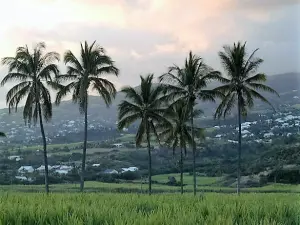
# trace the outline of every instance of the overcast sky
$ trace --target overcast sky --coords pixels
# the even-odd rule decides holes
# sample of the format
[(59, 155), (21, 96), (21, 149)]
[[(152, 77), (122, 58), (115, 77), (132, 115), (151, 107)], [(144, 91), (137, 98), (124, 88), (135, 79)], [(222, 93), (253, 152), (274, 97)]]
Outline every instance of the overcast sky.
[[(300, 35), (300, 0), (10, 0), (2, 4), (0, 16), (0, 57), (13, 56), (17, 47), (27, 44), (31, 47), (35, 42), (44, 41), (47, 45), (47, 49), (56, 51), (62, 54), (67, 48), (78, 54), (80, 42), (86, 40), (91, 42), (95, 40), (106, 49), (108, 54), (116, 61), (116, 65), (120, 68), (120, 77), (113, 80), (118, 88), (124, 85), (138, 85), (140, 74), (153, 73), (159, 75), (165, 71), (167, 67), (175, 63), (181, 65), (189, 50), (202, 56), (208, 64), (216, 69), (221, 70), (217, 54), (224, 44), (231, 44), (237, 41), (247, 41), (249, 51), (260, 48), (257, 54), (265, 60), (261, 70), (269, 75), (287, 72), (300, 72), (300, 45), (297, 43)], [(10, 85), (0, 89), (0, 108), (5, 106), (5, 94)], [(6, 68), (0, 67), (0, 79), (5, 74)]]

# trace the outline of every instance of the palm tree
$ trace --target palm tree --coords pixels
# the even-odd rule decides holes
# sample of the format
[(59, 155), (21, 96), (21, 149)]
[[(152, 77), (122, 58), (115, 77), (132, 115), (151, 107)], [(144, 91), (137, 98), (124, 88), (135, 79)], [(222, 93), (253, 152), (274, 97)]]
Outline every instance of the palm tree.
[(153, 74), (150, 74), (145, 77), (140, 76), (141, 84), (139, 88), (127, 87), (123, 88), (122, 91), (125, 95), (126, 100), (124, 100), (119, 104), (118, 127), (120, 129), (127, 127), (137, 121), (140, 121), (135, 140), (137, 146), (140, 146), (146, 136), (148, 152), (148, 166), (149, 168), (148, 173), (149, 191), (149, 195), (151, 195), (151, 186), (152, 182), (151, 178), (152, 174), (152, 170), (150, 137), (150, 133), (154, 133), (159, 142), (158, 134), (156, 130), (156, 125), (160, 123), (161, 124), (170, 124), (168, 120), (164, 118), (165, 109), (162, 106), (164, 102), (163, 100), (164, 96), (162, 95), (163, 91), (163, 87), (160, 85), (153, 85)]
[(59, 54), (55, 52), (50, 52), (43, 54), (46, 47), (45, 43), (38, 43), (34, 48), (31, 54), (27, 46), (17, 48), (15, 57), (7, 57), (2, 59), (2, 64), (9, 66), (8, 73), (3, 79), (1, 83), (2, 86), (11, 81), (18, 81), (20, 82), (9, 90), (6, 96), (7, 103), (9, 107), (9, 114), (13, 108), (17, 111), (18, 106), (21, 100), (26, 99), (23, 111), (23, 118), (26, 124), (30, 125), (32, 120), (34, 125), (39, 121), (42, 136), (45, 170), (45, 187), (47, 194), (49, 191), (48, 170), (47, 147), (46, 139), (43, 122), (43, 116), (47, 123), (52, 117), (52, 106), (50, 93), (45, 84), (50, 84), (52, 80), (52, 76), (58, 75), (59, 71), (56, 63), (59, 61)]
[(0, 132), (0, 137), (6, 137), (5, 133), (4, 132)]
[[(187, 153), (187, 145), (193, 146), (193, 141), (191, 133), (192, 127), (188, 124), (190, 116), (190, 107), (188, 107), (184, 101), (179, 100), (170, 106), (166, 111), (166, 116), (171, 122), (171, 126), (164, 128), (160, 134), (161, 138), (165, 139), (166, 144), (172, 146), (173, 152), (173, 156), (175, 155), (175, 151), (178, 146), (180, 149), (180, 160), (179, 164), (180, 170), (181, 194), (183, 194), (183, 160)], [(195, 137), (204, 138), (204, 129), (194, 127), (194, 132), (197, 136)], [(200, 110), (194, 110), (193, 116), (201, 115), (202, 111)]]
[[(185, 61), (184, 67), (182, 68), (176, 65), (170, 67), (168, 73), (164, 74), (159, 77), (160, 82), (163, 82), (165, 87), (165, 91), (169, 97), (170, 101), (177, 100), (183, 101), (190, 107), (190, 111), (193, 112), (195, 103), (197, 98), (202, 101), (215, 101), (215, 97), (219, 97), (219, 92), (211, 90), (206, 90), (209, 81), (214, 80), (222, 80), (221, 74), (217, 71), (215, 71), (204, 63), (202, 59), (198, 56), (193, 54), (190, 52), (188, 57)], [(192, 152), (193, 150), (193, 171), (194, 191), (194, 195), (196, 195), (196, 146), (195, 141), (193, 141)], [(190, 116), (191, 132), (192, 140), (194, 140), (194, 118), (193, 116)]]
[(246, 51), (246, 43), (242, 44), (239, 42), (231, 46), (224, 46), (222, 51), (219, 52), (219, 57), (228, 77), (223, 76), (223, 85), (213, 90), (219, 91), (224, 94), (222, 100), (215, 113), (215, 118), (225, 117), (230, 114), (232, 109), (237, 106), (238, 114), (238, 124), (239, 128), (238, 143), (238, 158), (237, 181), (237, 193), (240, 193), (241, 160), (241, 116), (246, 116), (248, 110), (254, 106), (254, 99), (256, 98), (270, 105), (274, 109), (270, 102), (257, 91), (265, 91), (276, 94), (279, 96), (275, 90), (263, 84), (266, 80), (266, 75), (262, 73), (255, 73), (263, 61), (261, 58), (255, 58), (254, 56), (258, 49), (252, 52), (249, 58)]
[[(79, 105), (79, 110), (81, 114), (84, 114), (84, 136), (81, 177), (80, 190), (82, 192), (84, 188), (85, 167), (86, 161), (87, 137), (88, 117), (87, 119), (88, 105), (88, 93), (89, 89), (96, 91), (102, 98), (107, 106), (109, 106), (116, 95), (116, 90), (114, 84), (102, 76), (104, 75), (111, 74), (118, 75), (119, 71), (115, 66), (111, 58), (105, 54), (105, 50), (94, 42), (89, 46), (86, 40), (84, 44), (81, 43), (81, 56), (78, 60), (70, 50), (65, 52), (64, 57), (64, 61), (67, 66), (67, 73), (63, 75), (58, 75), (56, 87), (59, 90), (56, 99), (56, 105), (60, 104), (62, 98), (71, 93), (73, 102)], [(62, 82), (71, 81), (66, 85), (62, 85)]]

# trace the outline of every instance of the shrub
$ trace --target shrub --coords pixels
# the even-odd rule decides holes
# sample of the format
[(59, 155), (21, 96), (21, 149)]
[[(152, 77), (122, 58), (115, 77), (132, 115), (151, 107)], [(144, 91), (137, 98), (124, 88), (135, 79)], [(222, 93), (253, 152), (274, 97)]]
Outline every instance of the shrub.
[(119, 178), (121, 179), (128, 180), (133, 180), (140, 179), (141, 176), (140, 176), (139, 172), (134, 172), (128, 171), (126, 172), (125, 172), (121, 174), (120, 174)]

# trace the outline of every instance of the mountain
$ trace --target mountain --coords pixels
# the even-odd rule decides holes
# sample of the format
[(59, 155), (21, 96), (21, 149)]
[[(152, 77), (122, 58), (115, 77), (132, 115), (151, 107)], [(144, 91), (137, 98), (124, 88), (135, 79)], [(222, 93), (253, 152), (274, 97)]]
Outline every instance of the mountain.
[[(78, 107), (70, 101), (63, 101), (60, 106), (53, 106), (53, 120), (44, 126), (50, 139), (56, 138), (67, 137), (68, 135), (81, 133), (83, 129), (83, 115), (80, 115)], [(117, 111), (117, 106), (124, 98), (124, 94), (118, 93), (112, 105), (108, 108), (100, 97), (96, 96), (90, 96), (89, 101), (88, 110), (89, 130), (94, 130), (96, 136), (101, 132), (106, 135), (111, 131), (116, 129)], [(268, 78), (267, 84), (276, 90), (280, 94), (281, 98), (268, 94), (266, 95), (279, 111), (284, 108), (297, 106), (300, 102), (300, 73), (287, 73), (286, 74), (282, 74), (270, 76)], [(8, 114), (8, 109), (0, 109), (0, 123), (1, 129), (7, 133), (11, 142), (26, 140), (27, 143), (40, 138), (39, 127), (33, 127), (29, 128), (24, 125), (22, 118), (22, 107), (20, 107), (17, 113)], [(206, 103), (200, 103), (199, 106), (205, 113), (205, 117), (210, 118), (214, 111), (217, 103)], [(271, 108), (269, 106), (258, 101), (257, 104), (253, 111), (256, 112), (263, 112)], [(218, 84), (213, 81), (210, 85), (211, 88), (216, 87)]]

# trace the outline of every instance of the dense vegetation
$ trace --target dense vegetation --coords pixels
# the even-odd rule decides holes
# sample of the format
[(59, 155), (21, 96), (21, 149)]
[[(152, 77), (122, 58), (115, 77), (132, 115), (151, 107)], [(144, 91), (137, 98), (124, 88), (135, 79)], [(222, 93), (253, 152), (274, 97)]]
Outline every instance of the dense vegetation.
[(22, 224), (32, 225), (39, 224), (62, 224), (66, 225), (97, 224), (134, 224), (138, 225), (145, 224), (184, 224), (188, 225), (201, 224), (213, 225), (218, 224), (230, 225), (235, 224), (255, 225), (259, 224), (270, 225), (268, 224), (277, 225), (281, 224), (290, 225), (295, 225), (300, 223), (299, 216), (299, 201), (296, 200), (295, 195), (285, 194), (280, 195), (276, 194), (246, 194), (238, 198), (238, 196), (218, 194), (208, 194), (204, 197), (181, 196), (175, 195), (157, 195), (152, 197), (127, 194), (87, 194), (83, 195), (75, 194), (52, 194), (48, 195), (34, 194), (29, 193), (25, 195), (19, 193), (13, 194), (4, 193), (0, 195), (1, 206), (0, 223), (13, 225)]

